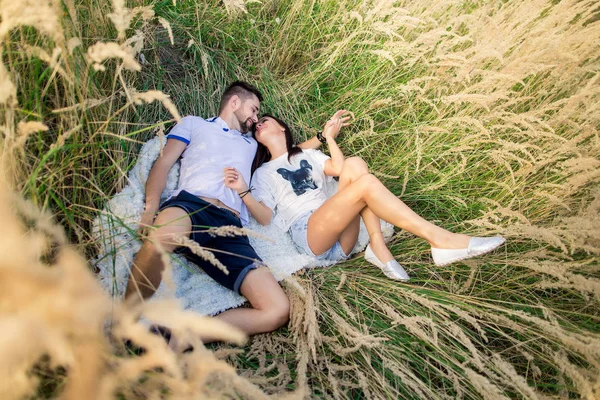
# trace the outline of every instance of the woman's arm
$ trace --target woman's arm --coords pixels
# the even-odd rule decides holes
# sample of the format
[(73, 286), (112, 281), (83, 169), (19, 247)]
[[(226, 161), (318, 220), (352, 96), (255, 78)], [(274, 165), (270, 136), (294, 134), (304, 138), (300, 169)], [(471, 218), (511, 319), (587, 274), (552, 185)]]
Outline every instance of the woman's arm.
[(235, 190), (242, 199), (252, 216), (259, 224), (264, 225), (270, 224), (274, 212), (267, 206), (253, 197), (252, 192), (248, 190), (248, 186), (243, 177), (234, 167), (227, 167), (224, 172), (225, 173), (224, 180), (225, 186)]
[[(323, 142), (322, 142), (318, 139), (318, 135), (314, 137), (303, 142), (299, 144), (298, 145), (299, 148), (304, 149), (317, 149), (321, 146)], [(333, 140), (337, 137), (339, 133), (339, 128), (337, 131), (333, 132)], [(321, 136), (325, 136), (325, 131), (323, 131)], [(347, 117), (343, 120), (347, 121), (350, 117)], [(346, 111), (345, 111), (342, 113), (350, 113)], [(348, 124), (343, 124), (344, 127)], [(343, 110), (338, 111), (339, 112)]]
[(318, 139), (316, 136), (303, 142), (299, 144), (298, 145), (299, 148), (304, 149), (318, 149), (321, 145), (322, 144)]
[(325, 162), (324, 173), (329, 176), (340, 176), (345, 158), (335, 140), (342, 126), (346, 126), (348, 125), (347, 121), (350, 119), (349, 112), (345, 110), (338, 110), (326, 124), (322, 135), (326, 138), (329, 147), (331, 159)]
[(256, 200), (250, 191), (243, 195), (242, 200), (245, 204), (253, 217), (259, 224), (264, 225), (269, 225), (272, 219), (273, 213), (271, 209), (263, 203)]

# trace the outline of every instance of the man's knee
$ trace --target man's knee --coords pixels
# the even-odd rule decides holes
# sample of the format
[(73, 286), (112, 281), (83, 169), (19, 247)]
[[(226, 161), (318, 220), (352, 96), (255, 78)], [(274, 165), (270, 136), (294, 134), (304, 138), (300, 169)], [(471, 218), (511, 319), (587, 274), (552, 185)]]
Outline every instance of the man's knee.
[(283, 326), (289, 321), (290, 309), (289, 301), (286, 296), (286, 300), (282, 304), (278, 304), (264, 311), (265, 315), (265, 326), (269, 331), (273, 331)]
[(163, 250), (169, 252), (171, 252), (181, 245), (181, 237), (189, 238), (192, 228), (192, 223), (188, 213), (184, 210), (177, 207), (170, 207), (161, 211), (154, 221), (154, 227), (150, 227), (146, 242), (151, 244), (147, 245), (155, 251)]
[(250, 271), (242, 283), (240, 289), (240, 293), (248, 299), (253, 308), (257, 311), (256, 316), (259, 322), (262, 332), (271, 332), (286, 324), (289, 320), (290, 306), (289, 300), (285, 293), (275, 279), (268, 268), (262, 267), (257, 269)]
[(162, 228), (153, 229), (149, 232), (144, 243), (144, 249), (153, 253), (160, 253), (164, 251), (170, 253), (180, 246), (181, 238), (182, 234), (178, 232), (172, 232), (166, 227)]

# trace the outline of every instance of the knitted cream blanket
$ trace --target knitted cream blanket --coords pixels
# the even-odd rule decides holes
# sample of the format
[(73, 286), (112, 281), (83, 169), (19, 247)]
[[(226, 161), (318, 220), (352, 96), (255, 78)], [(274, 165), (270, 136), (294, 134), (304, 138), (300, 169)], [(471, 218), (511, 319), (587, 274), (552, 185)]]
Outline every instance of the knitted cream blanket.
[[(145, 184), (152, 164), (158, 156), (162, 144), (158, 137), (147, 142), (142, 148), (137, 162), (128, 175), (128, 185), (119, 193), (109, 200), (93, 223), (93, 235), (99, 244), (100, 252), (95, 264), (99, 271), (98, 278), (107, 291), (115, 298), (123, 297), (133, 259), (141, 245), (135, 235), (144, 205)], [(184, 308), (206, 315), (212, 315), (239, 306), (245, 302), (245, 298), (218, 284), (199, 268), (182, 257), (174, 254), (171, 258), (173, 269), (173, 279), (175, 286), (175, 296), (181, 301)], [(299, 253), (288, 233), (281, 230), (276, 222), (264, 227), (252, 219), (247, 227), (260, 235), (250, 236), (250, 241), (257, 253), (269, 267), (277, 280), (281, 280), (306, 267), (325, 267), (332, 262), (319, 262), (311, 256)], [(161, 197), (161, 201), (166, 200), (177, 185), (179, 168), (177, 163), (168, 174), (166, 187)], [(352, 253), (363, 251), (368, 242), (368, 234), (361, 220), (361, 227), (358, 242)], [(173, 293), (162, 282), (153, 298), (172, 297)], [(387, 241), (393, 233), (393, 226), (382, 221), (382, 227)], [(337, 183), (330, 178), (326, 184), (326, 191), (331, 195), (337, 188)]]

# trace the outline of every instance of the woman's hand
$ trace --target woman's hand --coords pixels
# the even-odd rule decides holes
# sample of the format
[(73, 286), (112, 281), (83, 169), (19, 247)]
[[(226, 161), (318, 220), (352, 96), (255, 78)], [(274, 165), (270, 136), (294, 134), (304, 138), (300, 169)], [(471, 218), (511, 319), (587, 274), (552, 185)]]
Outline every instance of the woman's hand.
[(236, 169), (232, 167), (228, 167), (224, 169), (224, 182), (225, 186), (234, 190), (239, 194), (240, 193), (248, 190), (248, 186), (245, 181), (241, 173)]
[(349, 125), (348, 121), (352, 117), (352, 113), (346, 110), (338, 110), (332, 117), (325, 125), (323, 132), (323, 136), (328, 139), (329, 138), (335, 139), (338, 135), (341, 127)]

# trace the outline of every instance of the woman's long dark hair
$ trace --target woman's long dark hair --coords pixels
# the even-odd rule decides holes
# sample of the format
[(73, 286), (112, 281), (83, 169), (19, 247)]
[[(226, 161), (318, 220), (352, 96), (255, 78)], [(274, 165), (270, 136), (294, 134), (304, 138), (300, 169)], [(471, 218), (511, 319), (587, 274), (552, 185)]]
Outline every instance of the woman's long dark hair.
[[(303, 151), (299, 147), (294, 144), (294, 142), (291, 130), (287, 124), (283, 121), (276, 117), (269, 114), (265, 114), (260, 118), (266, 117), (270, 118), (274, 120), (280, 124), (285, 129), (284, 133), (286, 138), (286, 146), (288, 154), (288, 162), (292, 156)], [(255, 170), (259, 168), (263, 164), (271, 159), (271, 155), (267, 147), (257, 141), (258, 145), (257, 151), (252, 165), (251, 172), (253, 174)]]

